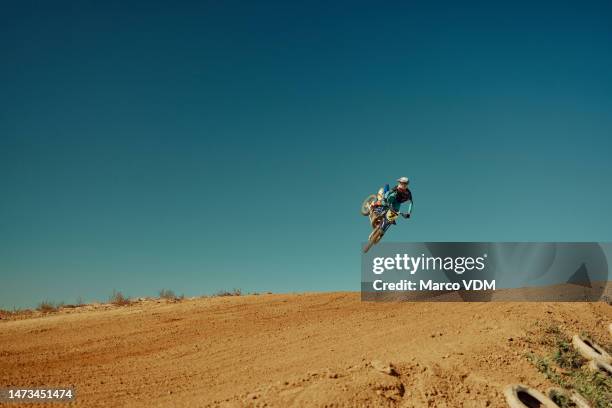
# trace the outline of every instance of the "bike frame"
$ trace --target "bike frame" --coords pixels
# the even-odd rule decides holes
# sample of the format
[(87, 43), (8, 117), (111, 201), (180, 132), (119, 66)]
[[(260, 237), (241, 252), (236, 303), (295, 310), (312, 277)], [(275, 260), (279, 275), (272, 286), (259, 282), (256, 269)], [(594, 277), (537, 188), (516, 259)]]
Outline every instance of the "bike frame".
[(379, 207), (374, 210), (377, 214), (382, 216), (382, 219), (381, 224), (378, 228), (382, 229), (383, 233), (384, 232), (393, 224), (387, 219), (386, 214), (390, 209), (386, 207)]

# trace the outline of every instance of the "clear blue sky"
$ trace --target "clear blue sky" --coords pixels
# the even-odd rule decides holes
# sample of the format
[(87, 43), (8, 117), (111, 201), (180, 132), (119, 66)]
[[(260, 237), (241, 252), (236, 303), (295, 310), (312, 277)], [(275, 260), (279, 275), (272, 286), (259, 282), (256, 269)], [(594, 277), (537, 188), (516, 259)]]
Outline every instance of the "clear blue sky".
[(389, 231), (386, 241), (509, 240), (612, 241), (612, 7), (610, 2), (510, 2), (255, 2), (251, 1), (171, 2), (5, 2), (0, 17), (0, 307), (31, 306), (42, 300), (106, 299), (114, 288), (132, 296), (153, 295), (162, 287), (192, 296), (237, 287), (247, 291), (296, 291), (359, 290), (360, 244), (369, 235), (367, 221), (357, 213), (362, 198), (401, 175), (410, 176), (415, 199), (414, 218)]

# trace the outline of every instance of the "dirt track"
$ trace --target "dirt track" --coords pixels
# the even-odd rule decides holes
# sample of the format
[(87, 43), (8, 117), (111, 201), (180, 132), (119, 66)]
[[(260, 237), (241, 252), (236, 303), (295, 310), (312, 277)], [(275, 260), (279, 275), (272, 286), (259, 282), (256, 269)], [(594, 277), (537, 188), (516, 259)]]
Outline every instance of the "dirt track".
[[(607, 338), (607, 324), (612, 322), (612, 307), (604, 303), (361, 303), (358, 293), (327, 293), (323, 294), (271, 295), (205, 298), (172, 303), (150, 301), (123, 307), (75, 309), (49, 316), (20, 320), (0, 321), (0, 386), (75, 386), (78, 396), (76, 406), (266, 406), (370, 406), (505, 407), (500, 389), (509, 382), (521, 382), (544, 389), (550, 384), (523, 356), (542, 329), (536, 322), (556, 322), (567, 333), (587, 331), (597, 338)], [(383, 364), (392, 363), (397, 375), (382, 373), (377, 359)]]

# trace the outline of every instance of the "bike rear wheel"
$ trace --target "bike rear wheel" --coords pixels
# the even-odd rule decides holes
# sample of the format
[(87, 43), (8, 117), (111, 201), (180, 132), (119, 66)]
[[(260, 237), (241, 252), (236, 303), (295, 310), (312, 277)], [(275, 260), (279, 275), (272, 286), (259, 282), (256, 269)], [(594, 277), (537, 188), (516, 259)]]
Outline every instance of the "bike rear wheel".
[(377, 197), (373, 194), (367, 197), (363, 202), (361, 207), (360, 212), (363, 216), (367, 216), (369, 214), (370, 210), (371, 204), (376, 201)]

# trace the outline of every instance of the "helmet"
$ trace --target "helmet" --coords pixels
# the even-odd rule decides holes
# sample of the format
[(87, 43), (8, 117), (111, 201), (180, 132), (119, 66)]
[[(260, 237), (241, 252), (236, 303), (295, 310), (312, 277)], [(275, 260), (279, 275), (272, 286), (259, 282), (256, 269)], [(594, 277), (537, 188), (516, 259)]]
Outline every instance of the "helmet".
[(401, 178), (397, 179), (397, 182), (402, 183), (407, 183), (405, 184), (409, 183), (409, 179), (406, 177), (399, 177)]

